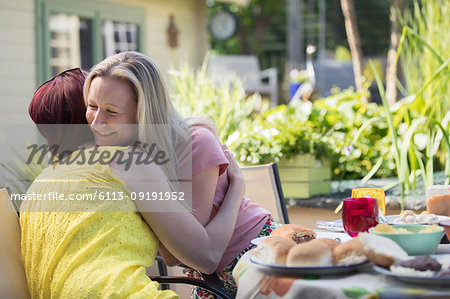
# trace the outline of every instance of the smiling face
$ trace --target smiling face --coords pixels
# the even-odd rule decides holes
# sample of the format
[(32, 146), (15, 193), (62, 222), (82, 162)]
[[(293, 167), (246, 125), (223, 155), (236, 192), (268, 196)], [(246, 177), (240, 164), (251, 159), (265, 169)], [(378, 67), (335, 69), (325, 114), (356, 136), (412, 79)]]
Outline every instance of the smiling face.
[(87, 97), (87, 105), (86, 118), (95, 137), (96, 145), (132, 145), (137, 139), (138, 132), (137, 125), (130, 124), (137, 124), (137, 104), (133, 90), (129, 83), (123, 80), (106, 77), (96, 77), (92, 80)]

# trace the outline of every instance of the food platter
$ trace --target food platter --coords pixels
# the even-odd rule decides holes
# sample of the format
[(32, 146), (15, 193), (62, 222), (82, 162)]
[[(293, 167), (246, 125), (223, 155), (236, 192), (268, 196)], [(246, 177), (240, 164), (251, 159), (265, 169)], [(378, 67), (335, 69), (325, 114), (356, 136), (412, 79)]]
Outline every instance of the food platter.
[(302, 276), (305, 275), (333, 275), (351, 272), (357, 270), (370, 264), (370, 262), (366, 261), (361, 263), (345, 265), (330, 266), (322, 267), (292, 267), (280, 265), (267, 264), (259, 262), (254, 256), (250, 256), (250, 261), (260, 267), (261, 270), (267, 274), (276, 275)]
[[(450, 217), (437, 215), (437, 221), (432, 223), (424, 222), (409, 223), (401, 222), (396, 223), (395, 220), (401, 217), (400, 215), (387, 215), (388, 224), (400, 224), (404, 225), (413, 224), (425, 224), (423, 225), (430, 224), (437, 224), (442, 221), (449, 219), (450, 219)], [(333, 223), (335, 223), (337, 225), (342, 225), (342, 220), (334, 220)]]
[[(421, 221), (419, 220), (412, 223), (405, 222), (400, 220), (401, 215), (390, 215), (386, 216), (388, 220), (388, 224), (399, 224), (403, 225), (414, 224), (420, 224), (424, 225), (429, 224), (437, 224), (442, 221), (449, 219), (450, 219), (450, 217), (446, 216), (436, 215), (436, 220), (431, 222), (427, 221)], [(416, 217), (419, 216), (421, 215), (416, 215)]]
[(448, 286), (450, 283), (450, 277), (432, 277), (412, 276), (408, 276), (394, 273), (389, 270), (388, 269), (377, 266), (374, 265), (373, 270), (381, 274), (383, 274), (387, 276), (393, 277), (405, 282), (417, 284), (435, 285)]
[[(446, 286), (450, 285), (450, 276), (441, 277), (435, 276), (428, 277), (424, 276), (419, 276), (407, 275), (395, 273), (385, 268), (374, 265), (373, 268), (377, 273), (383, 274), (400, 280), (405, 282), (417, 284), (433, 285), (440, 286)], [(442, 264), (449, 265), (450, 261), (450, 254), (439, 254), (435, 255), (429, 255), (438, 260)]]
[[(329, 238), (334, 239), (341, 242), (344, 242), (349, 240), (352, 239), (348, 234), (344, 233), (340, 233), (324, 231), (319, 231), (315, 230), (316, 234), (316, 238)], [(256, 238), (251, 241), (251, 244), (256, 245), (257, 245), (263, 240), (268, 237), (266, 236), (262, 237)]]

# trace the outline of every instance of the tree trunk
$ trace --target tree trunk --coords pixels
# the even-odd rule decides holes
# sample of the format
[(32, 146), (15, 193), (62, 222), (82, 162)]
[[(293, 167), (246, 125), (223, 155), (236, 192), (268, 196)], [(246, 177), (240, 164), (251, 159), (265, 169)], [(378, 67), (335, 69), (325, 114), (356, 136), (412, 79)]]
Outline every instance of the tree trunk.
[(397, 19), (395, 15), (395, 11), (401, 11), (403, 4), (403, 0), (392, 0), (390, 18), (391, 26), (390, 47), (387, 56), (386, 79), (386, 98), (389, 104), (391, 105), (395, 103), (397, 99), (397, 90), (396, 86), (397, 72), (397, 65), (395, 61), (398, 44), (399, 42), (400, 32)]
[(363, 72), (362, 67), (362, 52), (360, 40), (354, 7), (354, 0), (341, 0), (341, 6), (343, 14), (345, 19), (345, 23), (347, 38), (349, 44), (352, 57), (353, 68), (356, 88), (358, 92), (363, 92), (362, 79)]

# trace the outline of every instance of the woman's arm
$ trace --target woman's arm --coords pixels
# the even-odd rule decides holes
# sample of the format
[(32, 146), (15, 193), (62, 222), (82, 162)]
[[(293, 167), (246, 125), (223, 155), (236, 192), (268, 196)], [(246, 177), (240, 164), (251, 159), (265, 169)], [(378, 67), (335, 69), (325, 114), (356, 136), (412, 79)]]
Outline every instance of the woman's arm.
[(218, 181), (219, 173), (219, 167), (220, 166), (216, 165), (193, 175), (192, 178), (192, 213), (197, 220), (204, 226), (207, 224), (210, 218), (216, 189)]
[[(186, 175), (191, 179), (192, 183), (185, 191), (185, 194), (192, 194), (192, 213), (197, 220), (204, 226), (210, 221), (211, 215), (221, 167), (223, 172), (229, 164), (223, 153), (223, 148), (216, 136), (209, 129), (202, 127), (194, 127), (191, 133), (191, 145), (186, 152), (183, 151), (179, 153), (180, 165), (178, 170), (181, 176)], [(161, 243), (159, 249), (162, 256), (167, 265), (174, 266), (180, 263)], [(183, 183), (182, 187), (187, 187)]]
[[(204, 273), (213, 273), (217, 267), (230, 240), (233, 232), (240, 204), (245, 192), (245, 182), (237, 164), (231, 154), (227, 152), (226, 156), (230, 164), (228, 175), (230, 182), (230, 186), (218, 214), (204, 228), (190, 212), (185, 209), (179, 201), (164, 201), (167, 212), (154, 212), (154, 201), (134, 201), (145, 220), (162, 243), (179, 261)], [(120, 179), (124, 180), (130, 190), (134, 192), (166, 192), (170, 190), (163, 172), (157, 165), (134, 165), (127, 171), (122, 171), (121, 175), (117, 169), (113, 171)], [(148, 178), (148, 180), (137, 180), (132, 178)]]
[[(197, 220), (205, 227), (210, 218), (213, 202), (219, 174), (219, 166), (217, 165), (209, 168), (193, 175), (192, 178), (192, 213)], [(160, 242), (159, 251), (165, 262), (168, 266), (175, 266), (181, 263), (174, 255), (167, 250), (161, 242)]]

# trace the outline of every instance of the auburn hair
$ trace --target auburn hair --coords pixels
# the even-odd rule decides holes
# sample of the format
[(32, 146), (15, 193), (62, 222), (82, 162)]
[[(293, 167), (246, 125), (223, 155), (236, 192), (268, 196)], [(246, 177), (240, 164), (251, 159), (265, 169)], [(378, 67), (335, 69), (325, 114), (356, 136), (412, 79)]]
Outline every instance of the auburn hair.
[[(53, 154), (58, 154), (62, 151), (70, 149), (75, 149), (77, 145), (87, 141), (88, 124), (85, 116), (86, 112), (86, 108), (83, 96), (83, 87), (85, 79), (88, 73), (79, 69), (72, 69), (64, 72), (54, 77), (40, 86), (35, 93), (29, 106), (29, 115), (38, 128), (39, 132), (47, 139), (49, 146), (58, 145), (59, 149), (56, 152), (52, 151)], [(69, 128), (68, 126), (50, 126), (48, 125), (63, 124), (69, 125), (80, 124), (87, 126), (73, 126)]]

